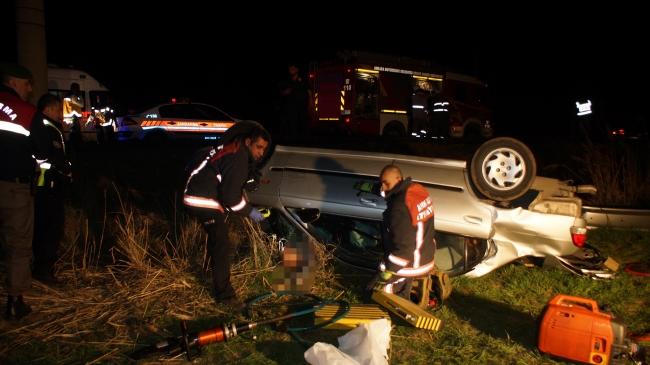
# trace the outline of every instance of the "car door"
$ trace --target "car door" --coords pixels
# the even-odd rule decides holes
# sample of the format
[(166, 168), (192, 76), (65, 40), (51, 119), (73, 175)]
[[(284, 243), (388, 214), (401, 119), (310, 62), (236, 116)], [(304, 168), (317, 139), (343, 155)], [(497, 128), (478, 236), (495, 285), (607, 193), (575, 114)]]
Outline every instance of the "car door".
[(234, 120), (218, 110), (207, 105), (186, 103), (176, 103), (159, 107), (159, 111), (162, 119), (163, 126), (170, 138), (187, 137), (194, 137), (205, 138), (206, 136), (215, 135), (223, 133), (234, 124)]
[(358, 217), (380, 219), (385, 206), (384, 199), (380, 196), (372, 194), (356, 195), (359, 191), (353, 188), (357, 182), (362, 181), (378, 183), (378, 174), (385, 165), (391, 163), (392, 159), (384, 157), (371, 155), (366, 153), (346, 154), (314, 149), (314, 150), (291, 154), (285, 163), (279, 195), (283, 206), (298, 208), (319, 208), (321, 212)]
[(486, 239), (490, 237), (492, 225), (492, 212), (471, 193), (467, 184), (465, 162), (461, 161), (442, 159), (419, 159), (415, 158), (410, 160), (397, 159), (393, 162), (401, 169), (404, 176), (408, 176), (425, 187), (431, 196), (434, 206), (436, 230), (464, 236)]

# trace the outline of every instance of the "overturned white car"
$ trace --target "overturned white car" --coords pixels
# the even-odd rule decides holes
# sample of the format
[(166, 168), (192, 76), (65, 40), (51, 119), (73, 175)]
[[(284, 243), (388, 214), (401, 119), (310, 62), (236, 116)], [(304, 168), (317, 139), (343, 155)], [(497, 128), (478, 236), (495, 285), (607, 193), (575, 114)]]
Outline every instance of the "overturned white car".
[(404, 175), (421, 184), (429, 191), (434, 203), (437, 248), (436, 255), (436, 268), (454, 276), (479, 277), (509, 263), (518, 262), (530, 265), (560, 267), (577, 274), (600, 278), (611, 277), (611, 273), (604, 267), (602, 257), (585, 243), (587, 230), (585, 220), (581, 217), (582, 201), (576, 194), (597, 192), (593, 185), (574, 186), (567, 182), (536, 176), (536, 163), (530, 150), (520, 141), (510, 138), (495, 138), (482, 145), (475, 153), (469, 168), (466, 161), (356, 151), (276, 146), (259, 165), (262, 175), (258, 189), (247, 196), (252, 204), (271, 209), (270, 224), (280, 237), (288, 237), (299, 232), (326, 246), (340, 261), (360, 268), (375, 270), (382, 258), (381, 221), (385, 203), (382, 197), (371, 193), (360, 195), (354, 187), (359, 181), (378, 183), (378, 174), (385, 165), (393, 164), (399, 167)]

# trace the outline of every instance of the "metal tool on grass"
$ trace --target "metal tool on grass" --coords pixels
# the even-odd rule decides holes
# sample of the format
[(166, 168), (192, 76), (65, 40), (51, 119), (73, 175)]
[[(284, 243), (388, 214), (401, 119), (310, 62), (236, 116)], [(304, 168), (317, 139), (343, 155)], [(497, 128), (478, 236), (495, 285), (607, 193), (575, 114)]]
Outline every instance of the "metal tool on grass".
[[(178, 337), (169, 337), (158, 343), (139, 349), (128, 356), (132, 359), (137, 360), (161, 356), (173, 357), (186, 352), (188, 361), (192, 361), (201, 355), (201, 347), (212, 344), (227, 341), (236, 337), (243, 332), (249, 331), (257, 327), (282, 322), (282, 326), (274, 327), (277, 331), (287, 332), (295, 338), (292, 332), (320, 328), (328, 325), (346, 316), (350, 310), (350, 306), (347, 302), (339, 300), (324, 300), (309, 294), (304, 296), (319, 300), (310, 308), (264, 320), (245, 322), (237, 324), (223, 323), (211, 328), (188, 334), (186, 321), (181, 321), (181, 327), (182, 335)], [(327, 305), (331, 305), (338, 302), (344, 309), (328, 320), (313, 326), (297, 328), (291, 328), (286, 324), (289, 319), (312, 313), (322, 309)], [(252, 304), (274, 294), (268, 294), (259, 297), (248, 303), (247, 312)]]

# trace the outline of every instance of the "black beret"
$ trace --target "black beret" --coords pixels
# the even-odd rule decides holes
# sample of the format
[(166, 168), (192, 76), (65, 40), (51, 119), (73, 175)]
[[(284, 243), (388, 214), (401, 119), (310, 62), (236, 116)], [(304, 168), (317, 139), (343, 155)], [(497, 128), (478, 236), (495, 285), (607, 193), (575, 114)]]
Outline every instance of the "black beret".
[(6, 62), (2, 62), (0, 65), (0, 75), (5, 75), (21, 79), (26, 79), (28, 80), (33, 78), (32, 73), (26, 68), (16, 63)]

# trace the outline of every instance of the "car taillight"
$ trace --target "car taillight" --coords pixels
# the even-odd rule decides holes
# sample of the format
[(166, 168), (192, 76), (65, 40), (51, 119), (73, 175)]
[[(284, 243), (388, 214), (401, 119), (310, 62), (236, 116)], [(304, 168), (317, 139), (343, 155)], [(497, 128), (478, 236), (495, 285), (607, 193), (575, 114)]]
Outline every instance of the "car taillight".
[(138, 123), (133, 120), (129, 118), (125, 118), (121, 120), (120, 126), (124, 127), (125, 126), (138, 125)]
[(571, 233), (573, 244), (578, 247), (583, 247), (585, 243), (587, 234), (587, 228), (583, 227), (580, 227), (574, 226), (572, 227), (571, 228)]

